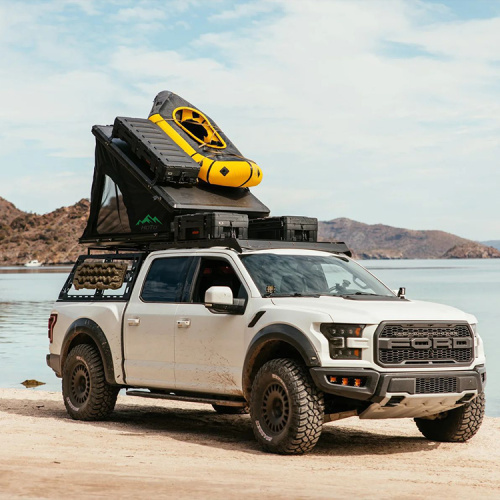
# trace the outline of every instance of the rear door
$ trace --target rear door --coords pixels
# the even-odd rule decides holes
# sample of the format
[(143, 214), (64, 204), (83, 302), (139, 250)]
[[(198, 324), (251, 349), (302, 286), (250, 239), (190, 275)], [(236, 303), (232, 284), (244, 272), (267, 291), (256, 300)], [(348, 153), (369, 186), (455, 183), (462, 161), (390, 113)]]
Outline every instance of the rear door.
[(158, 257), (152, 261), (141, 287), (134, 291), (124, 315), (123, 337), (124, 355), (124, 369), (127, 384), (144, 387), (175, 389), (175, 374), (174, 370), (175, 354), (176, 313), (180, 303), (189, 292), (194, 258), (186, 256), (173, 256), (171, 257)]

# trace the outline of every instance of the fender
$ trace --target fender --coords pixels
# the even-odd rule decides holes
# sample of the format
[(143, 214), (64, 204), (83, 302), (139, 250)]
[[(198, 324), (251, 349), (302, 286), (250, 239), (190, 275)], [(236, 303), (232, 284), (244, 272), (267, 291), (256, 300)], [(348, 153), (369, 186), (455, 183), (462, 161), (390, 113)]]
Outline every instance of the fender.
[(61, 372), (71, 344), (76, 337), (83, 334), (91, 338), (98, 348), (104, 367), (106, 381), (111, 384), (116, 384), (111, 351), (108, 341), (103, 331), (97, 323), (90, 319), (86, 318), (79, 318), (71, 324), (66, 333), (62, 344), (61, 353)]
[(250, 379), (252, 374), (253, 362), (266, 343), (273, 341), (281, 341), (287, 343), (298, 351), (306, 366), (311, 367), (316, 367), (321, 366), (320, 357), (318, 352), (314, 346), (302, 331), (290, 325), (277, 323), (269, 325), (261, 329), (253, 338), (248, 348), (243, 367), (243, 387), (245, 392), (251, 386)]

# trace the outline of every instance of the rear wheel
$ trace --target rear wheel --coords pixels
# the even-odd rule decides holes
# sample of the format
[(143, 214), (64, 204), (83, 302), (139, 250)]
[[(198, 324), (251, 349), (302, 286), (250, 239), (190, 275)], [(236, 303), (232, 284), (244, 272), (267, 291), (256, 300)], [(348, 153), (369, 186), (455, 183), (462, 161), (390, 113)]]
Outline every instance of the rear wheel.
[(100, 420), (105, 418), (113, 411), (120, 387), (113, 386), (106, 382), (102, 360), (96, 348), (87, 344), (80, 344), (73, 348), (68, 355), (63, 367), (62, 389), (64, 402), (67, 412), (73, 419), (82, 420)]
[(321, 434), (324, 417), (324, 404), (323, 395), (313, 383), (305, 367), (291, 359), (275, 359), (264, 364), (258, 372), (252, 385), (250, 411), (253, 430), (257, 440), (266, 451), (283, 454), (300, 454), (305, 453), (313, 449)]
[(423, 435), (430, 440), (444, 442), (465, 442), (474, 436), (478, 431), (480, 427), (484, 416), (485, 406), (485, 400), (484, 393), (479, 395), (472, 401), (462, 406), (446, 412), (440, 413), (430, 418), (416, 418), (415, 421), (418, 428)]

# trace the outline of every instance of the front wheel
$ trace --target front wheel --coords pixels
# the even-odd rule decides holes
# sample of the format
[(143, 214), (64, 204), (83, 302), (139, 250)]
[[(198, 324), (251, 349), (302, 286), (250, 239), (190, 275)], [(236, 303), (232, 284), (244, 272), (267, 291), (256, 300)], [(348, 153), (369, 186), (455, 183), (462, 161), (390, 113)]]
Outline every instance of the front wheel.
[(250, 412), (253, 430), (257, 440), (266, 451), (283, 454), (300, 454), (308, 452), (314, 448), (321, 434), (324, 417), (324, 402), (323, 395), (313, 383), (305, 367), (291, 359), (275, 359), (268, 362), (261, 367), (253, 381), (250, 402)]
[(73, 419), (90, 421), (104, 419), (113, 411), (120, 387), (113, 386), (105, 380), (104, 367), (98, 350), (93, 346), (86, 344), (79, 344), (71, 350), (64, 364), (62, 383), (62, 390), (64, 402), (67, 412)]
[(474, 436), (478, 431), (480, 427), (484, 416), (485, 406), (485, 401), (484, 392), (476, 397), (473, 401), (462, 406), (436, 415), (431, 418), (418, 418), (414, 419), (418, 428), (423, 435), (430, 440), (442, 442), (465, 442)]

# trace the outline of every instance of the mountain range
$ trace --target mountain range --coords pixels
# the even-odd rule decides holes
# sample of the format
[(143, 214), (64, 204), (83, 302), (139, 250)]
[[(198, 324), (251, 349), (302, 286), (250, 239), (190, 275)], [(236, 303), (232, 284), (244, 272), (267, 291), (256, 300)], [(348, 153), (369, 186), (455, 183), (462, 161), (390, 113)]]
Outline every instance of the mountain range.
[(446, 258), (500, 258), (500, 253), (498, 249), (439, 230), (412, 230), (393, 227), (381, 224), (370, 225), (344, 218), (338, 218), (333, 220), (319, 223), (319, 239), (325, 241), (333, 240), (345, 242), (358, 258), (365, 259), (423, 259)]
[[(52, 212), (41, 215), (25, 212), (17, 208), (10, 202), (0, 197), (0, 266), (13, 265), (21, 265), (31, 260), (36, 259), (46, 264), (69, 264), (74, 262), (79, 254), (86, 253), (86, 246), (77, 243), (86, 225), (90, 204), (87, 199), (83, 199), (71, 206), (60, 208)], [(397, 228), (381, 224), (370, 225), (344, 218), (339, 218), (319, 223), (319, 241), (345, 241), (357, 258), (370, 259), (423, 259), (446, 258), (500, 258), (500, 251), (494, 247), (500, 241), (490, 241), (488, 246), (441, 231), (420, 231)]]

